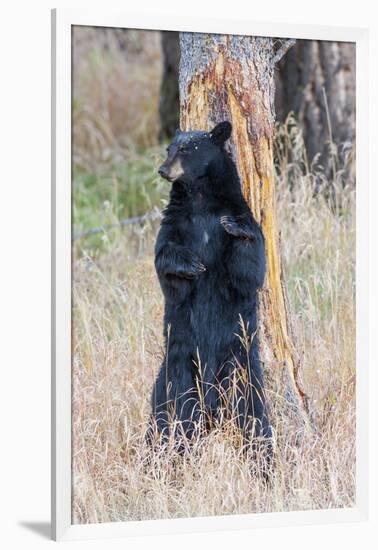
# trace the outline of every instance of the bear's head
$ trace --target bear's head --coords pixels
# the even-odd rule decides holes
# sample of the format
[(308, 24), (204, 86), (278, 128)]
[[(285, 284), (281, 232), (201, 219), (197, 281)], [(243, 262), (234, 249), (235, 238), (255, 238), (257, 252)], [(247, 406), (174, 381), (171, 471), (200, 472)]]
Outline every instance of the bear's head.
[(168, 156), (164, 163), (159, 167), (159, 174), (170, 182), (179, 181), (189, 184), (207, 176), (209, 172), (210, 167), (221, 163), (225, 154), (224, 145), (231, 135), (232, 127), (228, 120), (218, 124), (210, 132), (196, 131), (182, 132), (178, 130), (172, 142), (167, 149)]

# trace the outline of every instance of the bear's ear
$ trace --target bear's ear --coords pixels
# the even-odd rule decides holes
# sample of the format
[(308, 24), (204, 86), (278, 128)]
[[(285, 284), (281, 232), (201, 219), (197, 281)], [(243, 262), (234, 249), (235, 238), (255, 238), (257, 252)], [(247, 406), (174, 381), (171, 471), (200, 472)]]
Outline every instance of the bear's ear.
[(216, 125), (213, 130), (209, 132), (210, 137), (213, 142), (217, 144), (222, 144), (230, 138), (232, 130), (232, 126), (230, 122), (226, 121), (225, 121)]

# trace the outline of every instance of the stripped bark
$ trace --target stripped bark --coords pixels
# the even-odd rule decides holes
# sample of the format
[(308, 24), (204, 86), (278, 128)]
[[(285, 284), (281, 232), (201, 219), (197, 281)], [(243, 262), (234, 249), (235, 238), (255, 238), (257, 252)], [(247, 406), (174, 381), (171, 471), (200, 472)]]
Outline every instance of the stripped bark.
[[(295, 409), (306, 420), (306, 398), (297, 381), (298, 360), (292, 343), (279, 242), (276, 213), (273, 163), (274, 113), (274, 57), (276, 53), (273, 39), (250, 37), (202, 34), (198, 33), (181, 33), (180, 91), (181, 125), (182, 130), (208, 130), (221, 120), (229, 120), (233, 127), (232, 138), (229, 143), (230, 151), (237, 164), (244, 194), (256, 219), (261, 225), (266, 241), (267, 271), (265, 286), (260, 295), (259, 316), (261, 356), (264, 364), (265, 378), (275, 383), (274, 391), (285, 395), (290, 403), (295, 405)], [(280, 379), (280, 387), (275, 386)]]

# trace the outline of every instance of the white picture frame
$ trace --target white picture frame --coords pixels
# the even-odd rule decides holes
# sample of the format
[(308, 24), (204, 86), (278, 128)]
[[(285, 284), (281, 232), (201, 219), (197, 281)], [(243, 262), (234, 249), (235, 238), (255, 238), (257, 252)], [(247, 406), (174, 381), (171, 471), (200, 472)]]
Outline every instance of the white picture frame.
[[(120, 537), (144, 534), (195, 532), (263, 527), (360, 521), (368, 518), (368, 389), (369, 385), (368, 342), (368, 231), (369, 227), (368, 166), (368, 35), (367, 29), (303, 25), (294, 25), (287, 23), (264, 23), (247, 20), (205, 19), (198, 17), (183, 18), (141, 14), (126, 8), (123, 12), (104, 10), (53, 10), (52, 15), (52, 255), (52, 535), (55, 540), (71, 540)], [(71, 518), (71, 28), (76, 25), (162, 30), (193, 31), (228, 34), (287, 37), (356, 42), (357, 180), (357, 242), (356, 259), (357, 287), (356, 298), (357, 332), (356, 336), (357, 408), (356, 506), (353, 508), (192, 518), (72, 525)]]

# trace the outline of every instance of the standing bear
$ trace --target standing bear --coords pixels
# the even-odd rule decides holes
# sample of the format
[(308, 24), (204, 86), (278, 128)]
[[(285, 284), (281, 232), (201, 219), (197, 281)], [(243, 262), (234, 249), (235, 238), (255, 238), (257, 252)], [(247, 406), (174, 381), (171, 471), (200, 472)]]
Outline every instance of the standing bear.
[(164, 324), (165, 356), (155, 383), (152, 396), (152, 418), (159, 433), (166, 436), (174, 429), (174, 436), (190, 438), (199, 426), (210, 427), (214, 420), (233, 419), (241, 430), (247, 443), (255, 437), (271, 438), (271, 430), (267, 416), (257, 337), (257, 291), (263, 285), (265, 270), (265, 251), (263, 235), (243, 196), (236, 166), (223, 146), (231, 134), (231, 124), (226, 121), (219, 124), (211, 131), (178, 132), (167, 150), (168, 155), (158, 173), (172, 183), (169, 203), (165, 210), (155, 248), (155, 266), (165, 300)]

